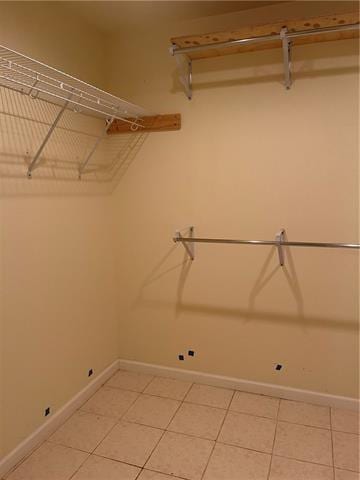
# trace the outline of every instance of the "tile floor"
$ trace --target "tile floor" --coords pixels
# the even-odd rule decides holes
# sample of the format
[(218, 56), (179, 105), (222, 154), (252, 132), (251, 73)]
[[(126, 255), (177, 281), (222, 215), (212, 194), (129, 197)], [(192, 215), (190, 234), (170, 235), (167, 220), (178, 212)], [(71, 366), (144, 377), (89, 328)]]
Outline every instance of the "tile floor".
[(6, 476), (6, 480), (207, 480), (360, 480), (359, 465), (359, 415), (355, 412), (285, 400), (171, 379), (120, 370), (43, 444)]

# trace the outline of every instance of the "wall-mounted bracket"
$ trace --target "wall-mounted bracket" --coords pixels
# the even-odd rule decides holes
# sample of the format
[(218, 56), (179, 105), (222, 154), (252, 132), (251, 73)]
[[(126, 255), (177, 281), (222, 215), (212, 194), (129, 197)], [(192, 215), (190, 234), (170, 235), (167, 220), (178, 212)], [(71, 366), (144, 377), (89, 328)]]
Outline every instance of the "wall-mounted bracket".
[(67, 107), (68, 107), (71, 96), (70, 96), (68, 100), (63, 105), (57, 115), (55, 119), (47, 133), (43, 141), (29, 165), (28, 168), (27, 172), (27, 176), (28, 178), (32, 178), (32, 171), (35, 169), (40, 156), (45, 147), (47, 143), (54, 131), (56, 127)]
[(190, 101), (192, 98), (192, 61), (187, 55), (183, 54), (178, 55), (174, 55), (174, 45), (170, 47), (170, 52), (175, 58), (177, 63), (178, 73), (178, 77), (180, 81), (184, 88), (186, 96)]
[[(180, 231), (176, 231), (175, 234), (174, 239), (173, 237), (174, 242), (181, 242), (185, 249), (191, 260), (195, 260), (194, 244), (193, 242), (187, 241), (182, 241), (183, 237)], [(190, 226), (188, 230), (188, 234), (187, 238), (193, 238), (194, 236), (194, 227)]]
[(111, 126), (114, 121), (114, 116), (106, 121), (106, 127), (103, 133), (97, 139), (93, 147), (84, 161), (79, 167), (78, 177), (81, 181), (81, 177), (84, 172), (86, 167), (93, 156), (97, 148), (100, 143), (106, 136)]
[(280, 32), (280, 36), (282, 43), (283, 60), (284, 72), (284, 85), (287, 90), (291, 89), (290, 88), (292, 83), (291, 64), (292, 43), (287, 34), (288, 31), (286, 27), (283, 27)]
[(286, 230), (282, 229), (276, 234), (275, 240), (277, 243), (278, 254), (280, 266), (284, 266), (284, 260), (285, 262), (284, 255), (284, 251), (282, 243), (284, 242), (285, 238), (285, 231)]

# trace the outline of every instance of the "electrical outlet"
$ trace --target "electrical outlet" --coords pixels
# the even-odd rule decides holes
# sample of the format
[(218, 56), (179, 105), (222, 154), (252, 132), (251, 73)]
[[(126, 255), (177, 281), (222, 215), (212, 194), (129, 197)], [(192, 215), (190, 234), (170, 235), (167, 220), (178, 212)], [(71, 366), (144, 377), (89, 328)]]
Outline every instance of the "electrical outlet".
[(47, 407), (44, 412), (44, 416), (46, 417), (46, 416), (50, 415), (51, 411), (50, 407)]
[(184, 360), (184, 355), (183, 354), (179, 354), (178, 357), (179, 360), (182, 361)]
[(90, 369), (88, 372), (88, 377), (92, 376), (94, 372), (93, 373), (93, 369)]
[(188, 356), (190, 356), (194, 357), (195, 356), (195, 352), (193, 350), (189, 350), (188, 352)]
[(281, 364), (275, 364), (275, 370), (278, 371), (282, 370), (283, 369), (283, 365)]

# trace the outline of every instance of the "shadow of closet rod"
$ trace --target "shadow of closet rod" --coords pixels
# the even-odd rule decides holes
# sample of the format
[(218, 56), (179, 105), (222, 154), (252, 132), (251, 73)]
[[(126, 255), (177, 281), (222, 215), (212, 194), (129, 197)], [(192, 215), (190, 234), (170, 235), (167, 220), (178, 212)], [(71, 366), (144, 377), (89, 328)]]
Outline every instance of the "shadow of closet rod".
[(328, 248), (360, 249), (360, 244), (350, 243), (318, 242), (289, 241), (285, 239), (285, 230), (281, 229), (276, 235), (275, 240), (246, 240), (234, 239), (212, 238), (204, 238), (194, 237), (194, 227), (189, 227), (188, 232), (189, 237), (185, 237), (177, 230), (173, 239), (175, 243), (182, 243), (188, 254), (191, 260), (194, 260), (194, 243), (204, 243), (227, 244), (236, 244), (263, 245), (276, 246), (278, 250), (279, 260), (280, 265), (284, 266), (284, 254), (283, 247), (291, 246), (292, 247), (305, 247)]

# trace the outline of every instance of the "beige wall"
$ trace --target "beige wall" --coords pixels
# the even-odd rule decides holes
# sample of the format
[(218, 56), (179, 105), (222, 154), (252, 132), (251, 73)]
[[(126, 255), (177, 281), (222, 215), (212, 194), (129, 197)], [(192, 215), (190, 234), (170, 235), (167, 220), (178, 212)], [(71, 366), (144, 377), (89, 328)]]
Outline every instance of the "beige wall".
[[(129, 359), (354, 397), (358, 396), (358, 254), (354, 251), (307, 249), (292, 249), (286, 255), (286, 267), (279, 268), (276, 251), (266, 247), (196, 245), (196, 260), (192, 263), (186, 262), (183, 248), (171, 242), (175, 230), (194, 224), (197, 236), (272, 239), (282, 226), (290, 239), (339, 242), (358, 241), (358, 110), (357, 41), (347, 41), (299, 47), (294, 50), (294, 86), (289, 92), (282, 87), (281, 50), (202, 61), (194, 64), (194, 99), (189, 103), (176, 81), (175, 61), (167, 53), (170, 35), (218, 29), (227, 20), (223, 17), (184, 24), (165, 25), (161, 28), (127, 34), (126, 39), (118, 33), (111, 38), (113, 75), (110, 88), (160, 112), (182, 112), (183, 125), (181, 132), (151, 134), (114, 195), (114, 215), (117, 220), (117, 241), (121, 304), (120, 357)], [(190, 349), (195, 350), (196, 356), (181, 363), (176, 357)], [(285, 365), (281, 372), (274, 372), (276, 362)]]
[[(79, 182), (69, 184), (58, 181), (38, 181), (36, 172), (32, 181), (3, 178), (1, 182), (0, 213), (1, 320), (0, 324), (1, 378), (0, 384), (1, 398), (0, 458), (43, 423), (45, 407), (50, 406), (53, 413), (89, 382), (88, 371), (92, 367), (96, 375), (118, 357), (116, 298), (112, 238), (112, 218), (110, 214), (110, 197), (82, 188)], [(21, 51), (101, 86), (103, 72), (102, 63), (104, 43), (102, 37), (79, 20), (70, 18), (56, 5), (19, 4), (9, 2), (0, 4), (1, 27), (0, 32), (0, 43)], [(15, 149), (23, 139), (22, 134), (13, 143)], [(0, 140), (3, 147), (6, 140), (3, 129)]]

